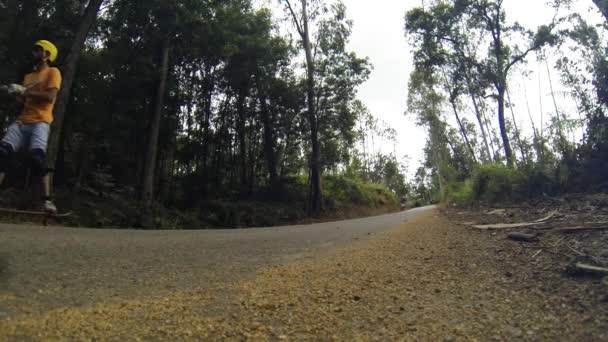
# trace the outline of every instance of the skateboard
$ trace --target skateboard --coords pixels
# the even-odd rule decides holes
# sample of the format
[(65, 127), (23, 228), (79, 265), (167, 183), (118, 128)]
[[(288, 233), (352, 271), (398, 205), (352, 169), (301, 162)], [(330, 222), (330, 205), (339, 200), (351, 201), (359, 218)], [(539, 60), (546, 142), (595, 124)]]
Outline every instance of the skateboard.
[(43, 216), (43, 225), (47, 227), (49, 219), (53, 218), (54, 219), (58, 219), (69, 216), (73, 213), (71, 211), (63, 213), (54, 213), (42, 211), (32, 210), (24, 210), (5, 208), (0, 208), (0, 212), (15, 214), (22, 215), (32, 215), (37, 216), (35, 215)]

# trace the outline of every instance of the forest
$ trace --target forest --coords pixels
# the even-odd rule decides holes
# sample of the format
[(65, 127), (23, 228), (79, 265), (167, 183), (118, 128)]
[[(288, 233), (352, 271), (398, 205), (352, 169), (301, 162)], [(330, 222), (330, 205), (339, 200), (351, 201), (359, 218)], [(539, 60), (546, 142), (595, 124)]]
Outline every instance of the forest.
[[(606, 32), (608, 16), (608, 2), (600, 0), (588, 1), (547, 1), (544, 9), (550, 19), (536, 28), (527, 28), (512, 19), (506, 9), (507, 1), (456, 0), (452, 1), (432, 1), (408, 11), (405, 18), (405, 32), (413, 51), (414, 67), (408, 87), (408, 112), (427, 133), (424, 166), (416, 172), (413, 192), (426, 201), (440, 201), (464, 204), (476, 202), (513, 202), (567, 193), (608, 191), (608, 137), (606, 112), (608, 103), (608, 74)], [(599, 16), (597, 21), (590, 21), (589, 12), (581, 9), (589, 8)], [(533, 85), (539, 88), (540, 97), (531, 98)], [(540, 109), (533, 110), (532, 102), (540, 103)]]
[[(546, 7), (553, 20), (531, 29), (512, 21), (501, 0), (424, 1), (404, 13), (403, 44), (411, 48), (413, 70), (409, 80), (404, 120), (414, 120), (428, 135), (421, 166), (409, 174), (406, 159), (378, 146), (398, 143), (397, 131), (371, 112), (357, 94), (357, 88), (368, 80), (374, 64), (347, 47), (354, 24), (343, 1), (313, 0), (260, 2), (248, 0), (54, 0), (4, 0), (0, 2), (0, 77), (1, 84), (18, 83), (31, 68), (29, 58), (34, 40), (50, 39), (60, 48), (57, 64), (63, 75), (47, 153), (58, 205), (74, 211), (74, 225), (162, 228), (225, 227), (272, 225), (331, 217), (371, 214), (433, 203), (518, 200), (567, 192), (599, 190), (608, 188), (608, 139), (607, 132), (608, 70), (605, 33), (608, 16), (607, 0), (548, 0)], [(556, 93), (548, 83), (543, 91), (554, 96), (541, 113), (532, 113), (511, 89), (518, 79), (534, 79), (540, 65), (569, 91)], [(24, 196), (33, 185), (22, 165), (16, 165), (3, 188), (3, 204), (19, 207), (36, 195)], [(20, 111), (18, 105), (4, 96), (0, 102), (0, 128), (4, 131)], [(589, 23), (585, 14), (575, 11), (577, 3), (586, 3), (601, 14), (601, 24)], [(561, 108), (564, 99), (575, 105)], [(532, 128), (528, 135), (523, 126)]]
[[(17, 83), (31, 70), (30, 53), (34, 41), (47, 38), (59, 47), (58, 65), (64, 79), (54, 108), (54, 120), (47, 153), (59, 206), (81, 213), (80, 224), (107, 226), (181, 227), (270, 225), (329, 215), (358, 215), (399, 209), (407, 187), (402, 164), (393, 156), (373, 147), (373, 141), (394, 139), (394, 131), (373, 116), (357, 96), (357, 87), (367, 79), (372, 67), (368, 59), (346, 49), (352, 26), (344, 3), (320, 1), (280, 1), (281, 15), (247, 0), (193, 1), (56, 0), (3, 1), (0, 16), (0, 78), (4, 84)], [(15, 166), (5, 187), (5, 201), (13, 196), (13, 206), (23, 205), (23, 189), (35, 188), (20, 164)], [(20, 111), (9, 97), (0, 102), (0, 125), (4, 131)]]

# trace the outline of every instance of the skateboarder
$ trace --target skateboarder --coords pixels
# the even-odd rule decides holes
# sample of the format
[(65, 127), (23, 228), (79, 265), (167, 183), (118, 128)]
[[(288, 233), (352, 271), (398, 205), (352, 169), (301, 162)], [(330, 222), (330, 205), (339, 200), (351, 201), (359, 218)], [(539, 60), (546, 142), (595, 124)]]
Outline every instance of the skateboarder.
[(2, 184), (14, 153), (23, 148), (27, 148), (29, 162), (35, 174), (41, 178), (42, 188), (44, 194), (42, 210), (56, 214), (57, 210), (51, 199), (51, 188), (49, 170), (47, 166), (46, 157), (47, 144), (50, 131), (50, 125), (53, 120), (53, 109), (62, 79), (60, 71), (50, 65), (57, 59), (58, 51), (54, 44), (46, 40), (35, 41), (32, 51), (32, 55), (34, 64), (33, 71), (25, 76), (22, 84), (12, 84), (5, 87), (5, 91), (15, 96), (17, 101), (23, 103), (23, 109), (20, 116), (9, 126), (6, 133), (0, 142), (0, 185)]

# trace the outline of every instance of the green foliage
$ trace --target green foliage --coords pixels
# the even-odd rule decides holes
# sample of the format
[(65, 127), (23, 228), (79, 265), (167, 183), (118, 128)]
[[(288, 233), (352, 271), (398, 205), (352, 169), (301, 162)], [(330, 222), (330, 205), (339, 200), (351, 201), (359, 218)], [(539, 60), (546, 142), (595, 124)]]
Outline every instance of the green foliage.
[(471, 182), (471, 186), (473, 193), (475, 199), (490, 202), (495, 202), (513, 199), (521, 198), (521, 186), (524, 181), (524, 176), (520, 171), (507, 167), (502, 164), (488, 164), (481, 165), (474, 171)]
[(447, 188), (447, 194), (446, 203), (455, 203), (464, 205), (471, 204), (475, 199), (475, 193), (472, 180), (467, 180), (463, 182), (452, 182), (448, 183)]
[(478, 165), (474, 171), (471, 178), (461, 182), (450, 182), (447, 187), (447, 202), (463, 204), (470, 204), (477, 201), (493, 203), (525, 200), (547, 194), (554, 194), (560, 189), (564, 189), (565, 185), (560, 183), (560, 174), (567, 172), (567, 166), (563, 163), (554, 168), (543, 168), (538, 164), (517, 169), (510, 168), (501, 163)]
[(390, 191), (386, 186), (382, 185), (365, 183), (360, 180), (348, 178), (343, 175), (336, 176), (325, 176), (323, 180), (324, 188), (324, 197), (327, 209), (334, 209), (347, 208), (351, 206), (358, 206), (376, 208), (385, 206), (394, 208), (398, 207), (399, 202), (395, 194)]
[[(310, 186), (307, 170), (311, 167), (311, 122), (307, 116), (306, 75), (299, 70), (298, 44), (266, 8), (258, 8), (249, 0), (204, 1), (135, 0), (131, 1), (106, 1), (87, 37), (70, 94), (63, 127), (59, 157), (54, 176), (55, 184), (60, 191), (72, 186), (87, 206), (70, 201), (69, 208), (87, 213), (78, 219), (91, 226), (198, 227), (210, 225), (231, 226), (269, 225), (299, 220), (306, 207)], [(321, 166), (324, 172), (341, 173), (357, 153), (354, 147), (357, 137), (356, 124), (360, 114), (356, 99), (357, 88), (370, 75), (371, 65), (367, 59), (347, 50), (353, 22), (347, 19), (347, 8), (341, 1), (331, 2), (309, 1), (311, 37), (316, 43), (314, 58), (314, 92)], [(32, 42), (42, 38), (54, 41), (60, 49), (60, 70), (87, 2), (71, 1), (9, 0), (0, 13), (0, 77), (5, 83), (17, 82), (31, 66), (28, 58)], [(141, 191), (146, 162), (144, 156), (150, 145), (149, 130), (156, 103), (164, 98), (154, 169), (154, 207), (142, 208), (135, 196)], [(342, 207), (368, 204), (374, 207), (390, 202), (390, 194), (363, 186), (365, 167), (360, 165), (347, 176), (358, 180), (352, 197), (338, 195)], [(403, 192), (404, 179), (397, 165), (391, 166), (382, 181), (394, 191)], [(164, 43), (168, 40), (170, 47), (166, 89), (159, 94), (159, 71)], [(0, 128), (6, 127), (19, 109), (4, 96), (0, 101)], [(91, 210), (96, 200), (100, 203), (98, 211)]]
[[(492, 202), (522, 200), (546, 194), (595, 189), (608, 189), (607, 142), (608, 74), (606, 41), (596, 29), (607, 25), (587, 23), (584, 14), (572, 12), (565, 16), (557, 8), (552, 21), (533, 30), (508, 21), (503, 1), (431, 1), (405, 13), (405, 31), (412, 45), (415, 68), (410, 76), (408, 100), (408, 112), (416, 115), (417, 123), (428, 132), (424, 166), (416, 175), (409, 198), (415, 203), (430, 203), (435, 199), (461, 203), (480, 201)], [(554, 103), (550, 119), (534, 123), (535, 113), (527, 108), (534, 131), (533, 137), (523, 137), (517, 126), (522, 118), (515, 118), (518, 103), (511, 103), (509, 92), (515, 73), (522, 66), (524, 78), (534, 69), (524, 63), (538, 50), (542, 62), (546, 53), (559, 56), (556, 65), (571, 93), (569, 100), (576, 105), (576, 112), (570, 113), (558, 107), (557, 94), (549, 84)], [(452, 129), (444, 103), (447, 98), (452, 106), (460, 130)], [(467, 111), (474, 112), (479, 128), (466, 124)], [(505, 111), (510, 109), (513, 119), (506, 118)], [(457, 110), (462, 110), (463, 120), (458, 119)], [(545, 62), (550, 76), (550, 58)], [(476, 134), (476, 128), (480, 129), (483, 141)], [(498, 122), (498, 130), (491, 125)], [(584, 133), (580, 141), (581, 128)]]

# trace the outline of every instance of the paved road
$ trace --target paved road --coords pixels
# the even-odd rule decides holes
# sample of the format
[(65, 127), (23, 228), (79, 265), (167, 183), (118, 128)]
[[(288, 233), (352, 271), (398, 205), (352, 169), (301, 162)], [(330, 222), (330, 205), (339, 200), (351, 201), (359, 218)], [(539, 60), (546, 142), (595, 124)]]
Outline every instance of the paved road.
[[(0, 318), (24, 312), (43, 311), (61, 307), (86, 305), (99, 302), (153, 295), (161, 292), (219, 285), (253, 275), (260, 267), (276, 265), (302, 258), (312, 257), (315, 251), (324, 250), (356, 240), (368, 238), (379, 232), (411, 219), (433, 207), (426, 207), (392, 214), (353, 220), (304, 225), (249, 229), (160, 231), (94, 229), (27, 226), (0, 224)], [(2, 297), (11, 299), (11, 307), (2, 307)]]

